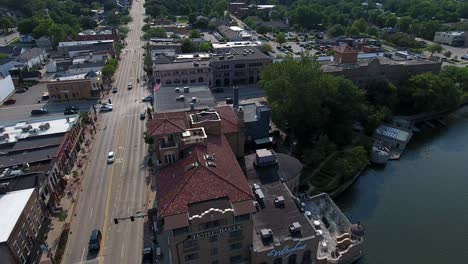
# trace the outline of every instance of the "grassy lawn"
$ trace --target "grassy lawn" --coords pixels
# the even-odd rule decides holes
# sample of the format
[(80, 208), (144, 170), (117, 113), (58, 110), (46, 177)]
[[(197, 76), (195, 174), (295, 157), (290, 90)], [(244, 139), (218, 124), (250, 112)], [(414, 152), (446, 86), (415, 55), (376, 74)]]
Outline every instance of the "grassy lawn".
[(176, 22), (179, 23), (188, 23), (188, 17), (184, 16), (179, 16), (177, 17), (176, 18)]

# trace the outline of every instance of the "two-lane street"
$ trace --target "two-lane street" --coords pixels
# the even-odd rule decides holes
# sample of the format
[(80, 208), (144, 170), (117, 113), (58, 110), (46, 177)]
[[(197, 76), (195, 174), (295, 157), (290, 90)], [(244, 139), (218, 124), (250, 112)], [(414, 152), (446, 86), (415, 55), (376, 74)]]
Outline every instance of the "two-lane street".
[[(130, 31), (126, 40), (127, 45), (122, 52), (120, 61), (113, 86), (118, 87), (118, 93), (109, 95), (114, 108), (112, 112), (100, 113), (98, 131), (93, 142), (88, 164), (84, 174), (80, 193), (78, 197), (71, 229), (64, 257), (63, 263), (141, 263), (143, 243), (143, 218), (135, 218), (134, 222), (123, 220), (116, 226), (113, 221), (114, 218), (129, 217), (137, 212), (146, 210), (146, 194), (145, 163), (146, 147), (143, 140), (144, 125), (145, 121), (140, 120), (139, 114), (147, 108), (147, 104), (140, 102), (142, 98), (149, 94), (146, 88), (142, 86), (142, 82), (137, 83), (137, 78), (142, 79), (143, 73), (142, 66), (143, 54), (142, 43), (140, 39), (144, 13), (143, 2), (134, 1), (130, 13), (133, 19), (128, 26)], [(101, 249), (98, 254), (88, 252), (88, 242), (92, 229), (99, 229), (102, 233)], [(107, 154), (111, 151), (115, 151), (115, 162), (107, 165)], [(128, 82), (133, 82), (133, 90), (127, 90)]]

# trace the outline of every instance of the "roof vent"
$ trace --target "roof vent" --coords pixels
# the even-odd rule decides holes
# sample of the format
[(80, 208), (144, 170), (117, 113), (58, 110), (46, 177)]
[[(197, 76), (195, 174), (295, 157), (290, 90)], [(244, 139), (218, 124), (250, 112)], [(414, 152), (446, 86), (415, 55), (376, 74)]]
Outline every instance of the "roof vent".
[(299, 222), (295, 222), (289, 225), (289, 229), (290, 233), (295, 234), (300, 233), (301, 231), (301, 226)]
[(199, 163), (197, 162), (196, 162), (189, 164), (186, 168), (187, 172), (188, 171), (194, 168), (198, 167)]
[(211, 154), (205, 154), (204, 157), (205, 160), (214, 161), (215, 161), (215, 154), (209, 155)]
[(216, 167), (216, 163), (211, 161), (208, 161), (204, 164), (206, 164), (206, 166), (212, 167)]
[(30, 125), (25, 125), (21, 127), (23, 133), (24, 132), (28, 132), (31, 128), (32, 130), (32, 126)]
[(275, 196), (274, 203), (276, 207), (280, 207), (284, 206), (284, 204), (285, 200), (283, 196), (277, 196), (276, 198)]
[(261, 238), (266, 240), (268, 239), (272, 239), (273, 237), (273, 233), (271, 229), (261, 229)]
[(50, 128), (50, 123), (46, 122), (48, 123), (43, 123), (39, 125), (39, 129), (42, 131), (46, 130)]

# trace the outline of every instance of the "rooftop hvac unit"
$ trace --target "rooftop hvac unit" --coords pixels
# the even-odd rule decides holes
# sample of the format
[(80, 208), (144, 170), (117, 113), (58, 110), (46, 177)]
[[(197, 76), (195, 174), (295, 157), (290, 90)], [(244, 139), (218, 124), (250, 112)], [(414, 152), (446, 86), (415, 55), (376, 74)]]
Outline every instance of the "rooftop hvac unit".
[(264, 195), (261, 189), (257, 189), (256, 191), (255, 189), (255, 193), (256, 197), (260, 200), (263, 200), (265, 196)]
[(31, 128), (32, 130), (32, 126), (30, 125), (25, 125), (21, 127), (21, 130), (24, 132), (28, 132)]
[(284, 206), (284, 204), (285, 200), (283, 196), (277, 196), (276, 198), (275, 196), (274, 203), (276, 207)]
[(261, 238), (264, 239), (271, 239), (273, 237), (273, 233), (271, 229), (261, 229)]
[(301, 226), (299, 222), (295, 222), (289, 225), (289, 229), (290, 233), (300, 233), (301, 229)]
[(48, 123), (43, 123), (39, 125), (39, 129), (42, 131), (46, 130), (50, 128), (50, 123), (46, 122)]

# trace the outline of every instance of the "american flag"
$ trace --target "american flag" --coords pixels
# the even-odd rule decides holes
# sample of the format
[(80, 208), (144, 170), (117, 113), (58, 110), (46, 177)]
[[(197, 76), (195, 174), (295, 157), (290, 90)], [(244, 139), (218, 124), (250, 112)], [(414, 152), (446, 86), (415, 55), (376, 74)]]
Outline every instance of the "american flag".
[(158, 92), (161, 86), (161, 84), (160, 83), (156, 83), (153, 88), (153, 90), (156, 94), (157, 90)]

